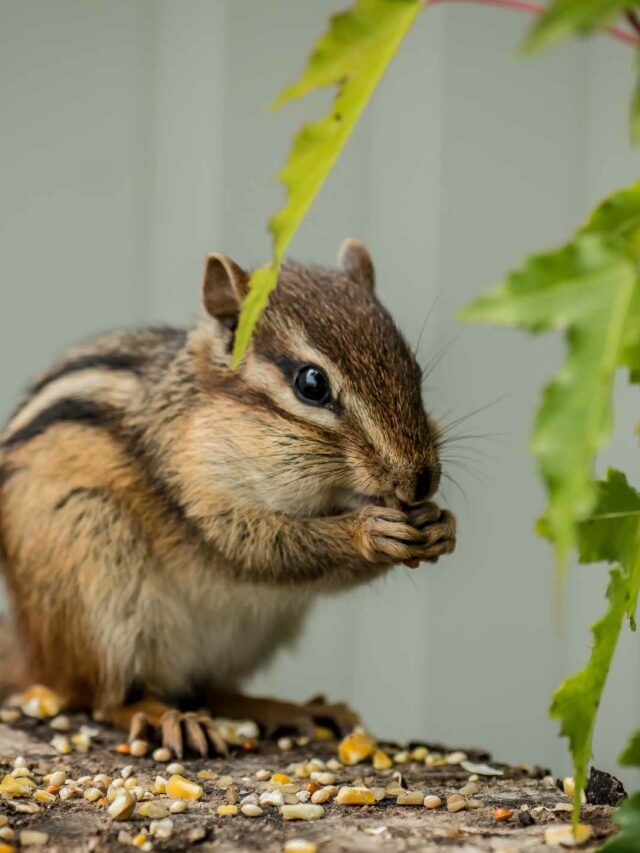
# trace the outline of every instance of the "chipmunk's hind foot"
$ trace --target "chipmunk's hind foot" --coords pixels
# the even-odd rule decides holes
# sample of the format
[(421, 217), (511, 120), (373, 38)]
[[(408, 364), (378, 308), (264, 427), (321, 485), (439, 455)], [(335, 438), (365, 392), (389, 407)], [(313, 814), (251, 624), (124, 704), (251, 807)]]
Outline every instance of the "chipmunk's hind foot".
[(180, 760), (187, 752), (204, 757), (212, 754), (226, 756), (229, 748), (221, 735), (214, 720), (205, 712), (184, 712), (153, 699), (144, 699), (138, 702), (116, 709), (107, 715), (107, 719), (115, 725), (129, 731), (129, 742), (151, 736), (156, 738)]

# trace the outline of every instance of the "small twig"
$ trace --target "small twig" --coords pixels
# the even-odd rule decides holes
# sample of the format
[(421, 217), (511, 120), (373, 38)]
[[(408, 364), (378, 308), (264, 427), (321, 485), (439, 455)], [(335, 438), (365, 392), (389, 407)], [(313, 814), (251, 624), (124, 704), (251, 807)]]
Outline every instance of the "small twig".
[[(421, 0), (426, 6), (439, 5), (452, 2), (464, 2), (510, 9), (536, 15), (542, 15), (545, 11), (545, 5), (527, 0)], [(635, 34), (617, 26), (605, 26), (602, 30), (613, 38), (623, 43), (637, 47), (640, 46), (640, 40)], [(639, 35), (640, 33), (640, 20), (634, 12), (630, 10), (625, 15)]]

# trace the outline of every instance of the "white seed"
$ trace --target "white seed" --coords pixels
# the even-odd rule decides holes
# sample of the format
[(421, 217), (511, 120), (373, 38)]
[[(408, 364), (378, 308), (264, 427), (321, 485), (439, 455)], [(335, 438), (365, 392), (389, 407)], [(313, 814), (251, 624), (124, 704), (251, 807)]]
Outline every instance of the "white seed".
[(291, 738), (287, 737), (280, 737), (277, 742), (278, 748), (282, 751), (290, 751), (293, 747), (293, 742)]
[(65, 786), (59, 789), (59, 798), (64, 801), (65, 800), (78, 798), (82, 792), (78, 788), (71, 786)]
[(279, 807), (283, 806), (284, 802), (284, 794), (280, 791), (267, 791), (260, 794), (259, 801), (260, 805), (267, 805)]
[(175, 762), (168, 765), (166, 769), (166, 772), (171, 775), (184, 775), (185, 769), (183, 765), (177, 762)]
[(136, 757), (144, 757), (147, 753), (149, 748), (149, 744), (146, 740), (138, 739), (134, 739), (130, 745), (130, 754)]
[(268, 770), (264, 769), (259, 769), (255, 774), (255, 778), (259, 781), (266, 781), (271, 778), (271, 774)]
[(166, 818), (169, 812), (168, 801), (164, 801), (150, 800), (152, 801), (145, 802), (139, 807), (138, 812), (141, 816), (152, 819), (157, 820)]
[(593, 830), (591, 826), (583, 824), (578, 824), (574, 831), (571, 825), (552, 826), (544, 831), (544, 839), (547, 846), (554, 847), (576, 847), (581, 845), (591, 838)]
[(4, 826), (0, 828), (0, 838), (4, 841), (10, 841), (14, 839), (15, 835), (15, 830), (14, 830), (8, 826)]
[(334, 797), (335, 797), (338, 792), (338, 788), (333, 785), (326, 786), (318, 790), (311, 795), (311, 802), (315, 804), (321, 804)]
[(190, 830), (187, 836), (187, 841), (192, 844), (196, 844), (201, 841), (206, 837), (207, 832), (204, 827), (195, 827)]
[(22, 830), (19, 834), (19, 838), (21, 846), (42, 846), (46, 844), (49, 837), (47, 833), (31, 830)]
[(455, 751), (446, 755), (446, 763), (450, 765), (455, 765), (467, 760), (467, 754), (461, 751)]
[(103, 796), (103, 791), (96, 787), (87, 787), (84, 792), (84, 798), (91, 802), (93, 802), (99, 799)]
[(131, 776), (124, 781), (124, 787), (128, 789), (132, 789), (138, 785), (138, 781), (136, 777), (132, 776)]
[(176, 800), (171, 803), (169, 809), (170, 813), (175, 814), (182, 813), (187, 810), (187, 802), (183, 800)]
[(27, 777), (31, 779), (32, 773), (28, 768), (24, 767), (18, 767), (12, 770), (10, 775), (15, 778), (23, 778)]
[(174, 827), (173, 822), (168, 818), (160, 820), (153, 820), (150, 824), (149, 831), (151, 835), (160, 840), (165, 840), (171, 837)]
[(20, 711), (16, 709), (6, 708), (2, 708), (0, 711), (0, 721), (6, 724), (13, 724), (19, 721), (21, 716)]
[(447, 810), (452, 813), (458, 812), (467, 808), (467, 803), (466, 799), (462, 796), (458, 794), (454, 794), (447, 798)]
[(64, 732), (71, 730), (71, 721), (68, 716), (64, 715), (59, 715), (50, 720), (49, 725), (55, 730)]
[(93, 782), (95, 786), (106, 790), (112, 782), (111, 777), (105, 774), (98, 774), (93, 777)]
[(472, 796), (477, 793), (479, 789), (477, 785), (473, 782), (469, 782), (461, 788), (460, 787), (459, 794), (466, 796)]
[(164, 747), (159, 747), (153, 751), (152, 756), (154, 761), (159, 762), (165, 762), (170, 761), (171, 757), (171, 751)]
[(253, 794), (249, 794), (241, 799), (241, 805), (247, 805), (249, 804), (254, 805), (258, 805), (258, 799), (257, 795)]
[(299, 802), (308, 802), (311, 796), (311, 792), (307, 790), (303, 790), (296, 792), (295, 797)]
[(315, 771), (310, 774), (310, 778), (315, 781), (324, 786), (332, 785), (336, 782), (335, 777), (333, 773), (328, 772), (324, 771), (320, 772), (319, 771)]
[(470, 809), (475, 809), (482, 808), (486, 805), (483, 801), (475, 799), (467, 799), (467, 807)]
[(165, 794), (166, 792), (167, 779), (164, 777), (159, 775), (155, 777), (153, 785), (153, 792), (157, 794)]
[(51, 745), (58, 753), (63, 754), (70, 754), (72, 750), (71, 745), (67, 737), (62, 735), (55, 735), (51, 741)]
[(300, 804), (296, 805), (285, 805), (281, 806), (280, 811), (284, 820), (302, 820), (307, 821), (320, 819), (324, 814), (324, 809), (322, 805), (308, 804)]
[(134, 765), (126, 765), (121, 769), (120, 774), (123, 780), (127, 780), (133, 775), (134, 771)]
[(393, 759), (396, 764), (402, 764), (407, 763), (410, 759), (408, 751), (402, 751), (397, 753), (393, 757)]
[(423, 791), (416, 790), (418, 791), (406, 791), (398, 795), (396, 802), (397, 805), (423, 805), (425, 795)]
[(17, 756), (13, 762), (13, 767), (16, 769), (23, 769), (28, 767), (26, 759), (22, 756)]
[(427, 795), (424, 800), (424, 806), (428, 809), (436, 809), (442, 807), (442, 802), (441, 798), (435, 795)]
[(331, 757), (326, 763), (327, 769), (335, 772), (343, 769), (343, 764), (336, 759)]
[(123, 789), (107, 809), (108, 814), (115, 820), (128, 820), (131, 816), (136, 802), (134, 798), (127, 789)]
[(304, 839), (290, 839), (284, 843), (283, 849), (284, 853), (316, 853), (317, 847), (314, 842)]
[(258, 805), (252, 804), (246, 804), (241, 806), (240, 810), (245, 816), (250, 817), (257, 817), (265, 813)]

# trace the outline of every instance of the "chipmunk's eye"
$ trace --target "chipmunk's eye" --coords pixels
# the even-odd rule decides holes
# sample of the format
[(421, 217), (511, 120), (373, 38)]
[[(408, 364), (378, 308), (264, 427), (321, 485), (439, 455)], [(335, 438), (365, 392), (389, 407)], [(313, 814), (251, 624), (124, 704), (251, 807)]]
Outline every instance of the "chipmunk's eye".
[(323, 406), (330, 402), (331, 396), (329, 381), (324, 371), (319, 367), (312, 365), (305, 365), (299, 369), (295, 376), (294, 383), (294, 389), (298, 397), (304, 402), (312, 405)]

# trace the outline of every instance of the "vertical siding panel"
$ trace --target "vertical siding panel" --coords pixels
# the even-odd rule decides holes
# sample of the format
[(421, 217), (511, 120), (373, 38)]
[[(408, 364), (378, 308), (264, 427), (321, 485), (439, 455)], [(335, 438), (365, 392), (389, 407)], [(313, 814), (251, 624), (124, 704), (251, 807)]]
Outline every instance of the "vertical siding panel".
[(223, 193), (223, 155), (225, 92), (224, 64), (225, 48), (225, 12), (223, 0), (190, 0), (186, 3), (158, 0), (155, 5), (154, 102), (151, 120), (154, 143), (149, 153), (151, 178), (149, 237), (149, 267), (147, 287), (148, 313), (151, 319), (177, 323), (188, 321), (197, 313), (203, 257), (221, 248), (224, 228)]

